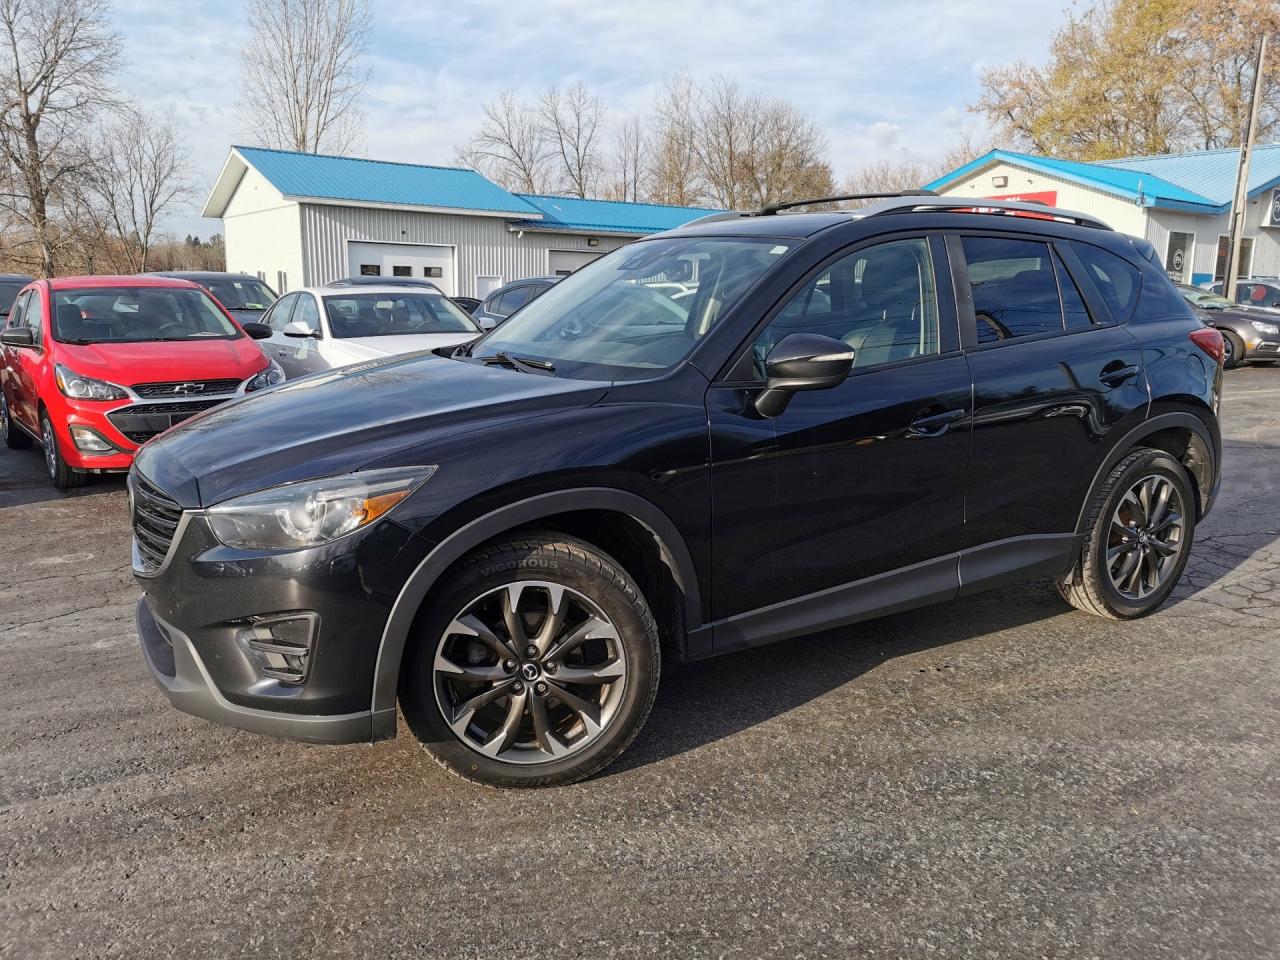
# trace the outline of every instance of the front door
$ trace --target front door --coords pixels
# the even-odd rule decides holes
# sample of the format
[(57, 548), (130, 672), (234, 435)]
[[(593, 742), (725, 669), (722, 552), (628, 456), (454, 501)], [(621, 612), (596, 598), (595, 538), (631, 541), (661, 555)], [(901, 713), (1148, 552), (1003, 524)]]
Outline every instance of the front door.
[[(874, 244), (832, 258), (788, 297), (728, 376), (707, 393), (712, 452), (715, 646), (718, 651), (801, 633), (823, 625), (824, 611), (847, 612), (850, 590), (876, 593), (871, 605), (889, 602), (893, 589), (868, 580), (902, 571), (917, 599), (941, 599), (956, 592), (955, 558), (962, 536), (965, 471), (969, 453), (970, 377), (959, 347), (953, 296), (939, 296), (951, 286), (941, 241), (918, 235)], [(763, 360), (772, 346), (788, 334), (801, 331), (833, 337), (854, 349), (854, 366), (848, 380), (832, 389), (794, 394), (783, 414), (763, 419), (752, 406), (763, 382)]]

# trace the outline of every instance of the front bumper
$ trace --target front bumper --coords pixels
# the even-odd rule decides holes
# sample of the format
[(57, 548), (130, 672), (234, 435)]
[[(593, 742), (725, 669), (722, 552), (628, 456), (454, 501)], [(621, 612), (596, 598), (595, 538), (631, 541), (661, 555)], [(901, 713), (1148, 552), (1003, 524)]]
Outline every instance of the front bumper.
[[(374, 714), (368, 710), (336, 715), (307, 715), (287, 714), (235, 704), (222, 696), (189, 637), (175, 627), (156, 618), (144, 597), (139, 599), (136, 610), (137, 627), (145, 659), (153, 677), (175, 707), (184, 712), (204, 719), (257, 733), (288, 739), (330, 744), (372, 741), (376, 739)], [(389, 719), (394, 730), (394, 715)]]
[[(140, 560), (135, 533), (134, 574), (145, 594), (138, 607), (138, 629), (152, 674), (177, 708), (210, 720), (281, 737), (331, 743), (387, 739), (395, 733), (395, 708), (372, 712), (373, 681), (384, 628), (401, 587), (429, 549), (427, 543), (386, 518), (361, 531), (320, 547), (302, 550), (251, 552), (230, 549), (216, 541), (201, 510), (184, 511), (164, 562), (150, 571)], [(282, 679), (281, 662), (269, 663), (259, 648), (263, 624), (282, 619), (306, 622), (311, 630), (301, 679)]]

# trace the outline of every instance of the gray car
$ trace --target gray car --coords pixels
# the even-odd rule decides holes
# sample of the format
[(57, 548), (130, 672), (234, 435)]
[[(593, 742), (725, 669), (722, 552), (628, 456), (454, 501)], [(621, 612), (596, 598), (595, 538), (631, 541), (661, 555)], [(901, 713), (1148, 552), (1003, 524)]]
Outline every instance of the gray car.
[(204, 288), (240, 323), (260, 321), (264, 313), (277, 300), (277, 294), (267, 285), (256, 277), (248, 274), (212, 271), (168, 271), (145, 274), (149, 276), (161, 276), (189, 280)]
[[(1280, 313), (1280, 278), (1264, 277), (1237, 280), (1236, 299), (1238, 304), (1275, 313)], [(1224, 284), (1219, 281), (1210, 288), (1214, 294), (1224, 295)]]
[(1223, 334), (1225, 350), (1224, 367), (1231, 368), (1245, 362), (1273, 362), (1280, 358), (1280, 317), (1276, 311), (1233, 303), (1220, 295), (1187, 284), (1174, 284), (1205, 323), (1220, 330)]
[(546, 276), (529, 278), (509, 283), (492, 291), (471, 314), (484, 332), (490, 330), (502, 323), (515, 311), (543, 294), (562, 277), (558, 276)]

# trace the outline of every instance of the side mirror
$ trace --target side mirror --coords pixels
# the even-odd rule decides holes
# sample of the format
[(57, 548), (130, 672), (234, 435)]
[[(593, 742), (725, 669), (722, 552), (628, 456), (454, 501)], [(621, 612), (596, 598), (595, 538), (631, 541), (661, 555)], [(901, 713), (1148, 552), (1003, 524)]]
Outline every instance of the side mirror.
[(479, 318), (476, 321), (482, 331), (487, 332), (493, 329), (497, 326), (499, 321), (495, 318), (487, 315)]
[(299, 338), (319, 338), (319, 333), (301, 321), (295, 321), (287, 324), (282, 331), (285, 336)]
[(241, 325), (247, 335), (256, 340), (263, 340), (268, 339), (272, 336), (272, 331), (269, 325), (255, 321), (248, 321), (241, 324)]
[(764, 417), (775, 417), (784, 412), (794, 392), (828, 389), (843, 383), (851, 371), (854, 358), (854, 349), (844, 342), (816, 334), (794, 333), (785, 337), (771, 349), (765, 360), (766, 385), (755, 401), (756, 410)]
[(28, 327), (15, 327), (0, 331), (0, 344), (15, 347), (33, 347), (35, 342), (34, 337), (34, 331)]

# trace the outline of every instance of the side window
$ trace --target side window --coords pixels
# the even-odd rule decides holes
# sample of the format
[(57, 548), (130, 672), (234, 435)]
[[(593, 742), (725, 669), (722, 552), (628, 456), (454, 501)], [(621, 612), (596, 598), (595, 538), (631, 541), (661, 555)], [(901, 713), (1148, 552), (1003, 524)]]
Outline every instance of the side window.
[(20, 296), (10, 311), (7, 325), (10, 327), (20, 327), (25, 325), (25, 319), (24, 315), (33, 293), (29, 291), (21, 296)]
[(1140, 283), (1140, 275), (1138, 270), (1119, 256), (1086, 243), (1073, 243), (1072, 248), (1083, 263), (1095, 285), (1116, 319), (1122, 321), (1130, 318), (1137, 301)]
[(1063, 331), (1063, 313), (1050, 248), (1045, 242), (995, 237), (963, 237), (962, 245), (968, 269), (977, 324), (977, 341), (981, 344)]
[(499, 309), (495, 311), (498, 316), (504, 317), (508, 316), (531, 299), (530, 294), (532, 288), (528, 285), (522, 285), (506, 291), (501, 297), (499, 304)]
[(22, 324), (33, 329), (35, 342), (40, 345), (44, 340), (44, 320), (42, 300), (39, 293), (34, 290), (29, 292), (23, 307), (22, 316)]
[(1144, 260), (1142, 268), (1142, 274), (1138, 313), (1135, 319), (1154, 320), (1169, 318), (1186, 318), (1194, 316), (1194, 312), (1185, 299), (1173, 285), (1165, 271), (1155, 264)]
[(1066, 329), (1070, 330), (1086, 329), (1093, 325), (1092, 320), (1078, 288), (1056, 251), (1052, 259), (1058, 283)]
[(939, 322), (935, 280), (927, 241), (920, 237), (872, 246), (837, 260), (793, 295), (753, 344), (754, 376), (764, 377), (764, 359), (775, 344), (791, 333), (802, 332), (824, 335), (849, 344), (854, 350), (854, 368), (858, 369), (939, 353)]
[(281, 332), (291, 319), (291, 315), (297, 302), (299, 295), (284, 296), (273, 306), (267, 320), (273, 331)]
[(528, 300), (531, 301), (539, 297), (550, 289), (550, 285), (537, 284), (529, 285), (529, 295)]
[(313, 296), (306, 293), (297, 295), (297, 304), (292, 314), (291, 322), (300, 322), (306, 325), (310, 330), (319, 332), (321, 328), (319, 309)]

